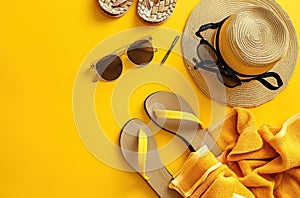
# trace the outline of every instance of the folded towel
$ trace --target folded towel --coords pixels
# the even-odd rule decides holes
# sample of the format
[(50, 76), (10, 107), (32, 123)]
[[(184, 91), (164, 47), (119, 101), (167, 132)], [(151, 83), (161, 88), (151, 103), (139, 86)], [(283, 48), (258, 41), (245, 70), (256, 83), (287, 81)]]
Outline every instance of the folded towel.
[(190, 154), (180, 171), (175, 175), (169, 187), (176, 190), (184, 197), (188, 197), (195, 198), (200, 197), (209, 198), (214, 197), (218, 198), (220, 197), (224, 198), (243, 197), (254, 197), (250, 190), (245, 187), (237, 178), (234, 172), (229, 169), (228, 166), (224, 165), (218, 161), (212, 153), (208, 151), (207, 147), (202, 147), (197, 151)]
[(248, 110), (241, 108), (233, 108), (232, 112), (225, 119), (224, 124), (217, 142), (220, 148), (224, 151), (220, 160), (224, 164), (216, 168), (218, 162), (210, 152), (203, 155), (192, 153), (183, 166), (170, 185), (171, 188), (175, 189), (185, 197), (249, 197), (300, 197), (300, 151), (300, 113), (294, 116), (286, 121), (281, 128), (268, 125), (264, 125), (257, 129), (254, 115)]

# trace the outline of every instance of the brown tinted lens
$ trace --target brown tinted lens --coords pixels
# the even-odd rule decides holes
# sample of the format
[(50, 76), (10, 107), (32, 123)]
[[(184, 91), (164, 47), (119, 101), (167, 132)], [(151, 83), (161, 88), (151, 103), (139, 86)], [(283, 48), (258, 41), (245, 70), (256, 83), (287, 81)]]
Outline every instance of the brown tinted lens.
[(145, 65), (149, 63), (150, 63), (153, 58), (154, 54), (154, 50), (150, 41), (146, 40), (139, 40), (130, 45), (127, 51), (127, 55), (128, 57), (134, 64), (139, 65)]
[(217, 75), (218, 75), (219, 80), (223, 83), (224, 83), (224, 85), (230, 88), (233, 88), (237, 86), (241, 85), (241, 81), (237, 76), (232, 73), (228, 71), (226, 71), (222, 69), (220, 69)]
[(116, 79), (121, 75), (122, 71), (122, 62), (119, 56), (117, 55), (111, 54), (113, 55), (109, 55), (103, 58), (96, 63), (96, 68), (97, 72), (104, 80), (111, 81)]
[(216, 55), (214, 51), (209, 45), (205, 44), (199, 44), (197, 47), (197, 53), (199, 58), (203, 61), (208, 60), (212, 61), (217, 62), (217, 60), (218, 60)]

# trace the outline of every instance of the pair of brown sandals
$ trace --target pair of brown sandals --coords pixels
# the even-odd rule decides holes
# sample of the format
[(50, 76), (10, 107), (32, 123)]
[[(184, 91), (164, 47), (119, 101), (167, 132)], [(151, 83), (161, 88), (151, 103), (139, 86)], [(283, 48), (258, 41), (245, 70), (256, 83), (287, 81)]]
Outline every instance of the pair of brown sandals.
[[(137, 5), (137, 10), (138, 14), (141, 18), (147, 22), (152, 23), (161, 23), (168, 19), (172, 14), (174, 11), (176, 4), (176, 0), (138, 0)], [(115, 17), (119, 17), (123, 15), (128, 11), (131, 6), (133, 2), (133, 0), (98, 0), (100, 7), (104, 13), (108, 14), (110, 16)]]
[[(186, 143), (186, 144), (192, 153), (205, 146), (216, 156), (220, 156), (222, 152), (205, 128), (204, 124), (195, 115), (190, 105), (180, 96), (174, 93), (162, 91), (160, 92), (156, 92), (147, 97), (144, 103), (144, 107), (146, 112), (153, 122), (161, 128), (174, 134)], [(152, 133), (148, 126), (141, 119), (134, 118), (127, 122), (121, 130), (120, 139), (120, 143), (121, 151), (125, 159), (131, 167), (143, 177), (159, 197), (170, 198), (182, 197), (178, 192), (168, 187), (173, 178), (173, 177), (161, 161), (157, 145)]]

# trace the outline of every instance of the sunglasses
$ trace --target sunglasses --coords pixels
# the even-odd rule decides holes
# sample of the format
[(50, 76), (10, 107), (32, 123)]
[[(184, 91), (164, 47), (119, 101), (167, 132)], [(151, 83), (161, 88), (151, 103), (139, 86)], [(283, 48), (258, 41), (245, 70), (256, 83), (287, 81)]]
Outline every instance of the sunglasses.
[[(258, 75), (247, 75), (241, 74), (235, 71), (226, 63), (221, 54), (219, 48), (219, 36), (221, 27), (228, 17), (217, 23), (211, 23), (202, 25), (196, 33), (195, 32), (196, 36), (200, 38), (200, 42), (197, 48), (197, 54), (200, 60), (200, 63), (193, 57), (193, 61), (195, 64), (194, 69), (200, 68), (208, 71), (216, 73), (219, 80), (221, 82), (227, 87), (232, 88), (242, 85), (243, 82), (249, 82), (253, 80), (257, 80), (258, 81), (267, 88), (271, 90), (276, 90), (280, 88), (283, 84), (282, 80), (278, 74), (274, 72), (266, 72), (262, 74)], [(216, 38), (216, 48), (205, 39), (200, 33), (209, 29), (217, 29)], [(278, 85), (274, 85), (267, 81), (267, 78), (274, 78), (277, 84)]]
[(154, 49), (152, 45), (152, 36), (147, 38), (138, 40), (109, 54), (102, 58), (95, 61), (91, 64), (91, 68), (95, 71), (97, 75), (93, 82), (97, 82), (100, 78), (106, 81), (112, 81), (117, 79), (121, 75), (123, 68), (123, 63), (121, 59), (121, 55), (127, 54), (128, 59), (134, 64), (138, 66), (145, 66), (151, 62), (157, 49)]

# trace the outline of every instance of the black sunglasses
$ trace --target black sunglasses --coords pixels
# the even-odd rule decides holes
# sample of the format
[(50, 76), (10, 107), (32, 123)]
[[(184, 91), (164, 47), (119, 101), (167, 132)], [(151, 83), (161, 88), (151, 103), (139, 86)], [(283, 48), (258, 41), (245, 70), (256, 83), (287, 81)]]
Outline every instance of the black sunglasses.
[[(274, 72), (268, 72), (258, 75), (247, 75), (241, 74), (233, 70), (225, 61), (221, 55), (219, 48), (219, 38), (220, 30), (223, 24), (229, 17), (227, 17), (221, 21), (217, 23), (212, 23), (206, 24), (201, 26), (197, 32), (194, 34), (201, 39), (199, 44), (197, 47), (197, 54), (200, 60), (200, 63), (194, 58), (193, 60), (195, 64), (194, 69), (200, 68), (208, 71), (216, 73), (218, 78), (226, 87), (233, 88), (242, 85), (243, 82), (248, 82), (254, 80), (256, 80), (263, 84), (265, 87), (271, 90), (276, 90), (280, 88), (283, 84), (282, 80), (278, 74)], [(210, 29), (217, 29), (216, 38), (216, 48), (205, 39), (200, 33), (204, 31)], [(275, 86), (265, 79), (270, 77), (276, 79), (277, 86)]]
[(95, 61), (91, 64), (91, 68), (96, 71), (97, 76), (94, 80), (94, 82), (98, 81), (100, 77), (101, 78), (106, 81), (112, 81), (117, 79), (121, 75), (123, 68), (123, 63), (120, 57), (126, 53), (129, 60), (134, 64), (140, 66), (144, 66), (150, 63), (154, 56), (154, 52), (157, 50), (153, 48), (152, 43), (152, 37), (147, 38), (138, 40), (127, 46), (123, 47), (116, 52), (109, 54), (104, 57), (100, 59)]

